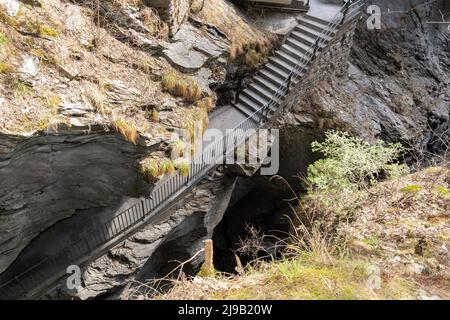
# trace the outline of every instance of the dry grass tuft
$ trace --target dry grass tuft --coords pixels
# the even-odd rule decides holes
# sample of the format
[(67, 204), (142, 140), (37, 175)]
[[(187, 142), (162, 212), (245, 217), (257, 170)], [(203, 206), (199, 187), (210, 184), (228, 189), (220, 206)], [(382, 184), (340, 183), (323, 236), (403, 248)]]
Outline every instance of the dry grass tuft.
[(188, 153), (186, 149), (187, 149), (187, 145), (182, 139), (178, 139), (174, 141), (173, 141), (170, 146), (171, 154), (172, 158), (175, 159), (185, 156)]
[(160, 118), (159, 111), (157, 109), (153, 109), (151, 113), (151, 117), (152, 121), (157, 122), (159, 122)]
[(188, 91), (188, 87), (187, 82), (183, 79), (179, 79), (176, 83), (173, 91), (172, 94), (179, 97), (184, 97), (187, 95)]
[(0, 73), (5, 74), (11, 74), (16, 72), (16, 68), (10, 64), (9, 63), (1, 62), (0, 63)]
[(175, 160), (174, 164), (175, 168), (180, 174), (180, 175), (185, 177), (189, 175), (190, 169), (190, 163), (188, 159), (183, 158), (179, 158)]
[(161, 179), (165, 175), (172, 175), (175, 171), (174, 164), (172, 160), (167, 158), (161, 159), (152, 158), (148, 158), (141, 161), (140, 165), (140, 169), (142, 176), (143, 174), (144, 180), (148, 183), (154, 183)]
[(107, 107), (107, 104), (105, 96), (101, 91), (96, 88), (90, 87), (85, 93), (86, 96), (91, 105), (95, 108), (96, 112), (103, 116), (110, 114), (110, 112)]
[(183, 95), (184, 99), (189, 102), (194, 102), (200, 99), (202, 95), (202, 90), (198, 84), (198, 83), (191, 79), (188, 82), (188, 86), (185, 95)]
[(163, 21), (159, 15), (157, 10), (154, 8), (146, 7), (146, 6), (141, 9), (140, 14), (144, 24), (147, 28), (152, 36), (156, 37), (160, 39), (168, 39), (169, 35), (169, 28), (167, 24)]
[(198, 100), (202, 97), (202, 90), (196, 81), (192, 79), (185, 80), (184, 78), (175, 72), (172, 71), (163, 76), (161, 83), (163, 90), (173, 95), (178, 97), (182, 97), (186, 102), (194, 102)]
[(210, 113), (214, 107), (215, 106), (215, 102), (213, 97), (206, 97), (196, 102), (196, 106), (201, 109), (204, 110), (206, 110), (207, 113)]
[(112, 120), (112, 123), (115, 130), (121, 134), (128, 141), (134, 144), (136, 144), (136, 142), (138, 138), (138, 132), (136, 127), (132, 120), (124, 118), (125, 117), (117, 117)]

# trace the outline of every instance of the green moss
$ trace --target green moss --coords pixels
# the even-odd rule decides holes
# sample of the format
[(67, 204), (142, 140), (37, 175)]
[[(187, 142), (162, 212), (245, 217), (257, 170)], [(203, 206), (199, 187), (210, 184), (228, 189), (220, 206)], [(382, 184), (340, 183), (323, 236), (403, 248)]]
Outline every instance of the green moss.
[(369, 237), (371, 238), (367, 238), (363, 240), (363, 244), (364, 243), (368, 245), (376, 247), (377, 246), (380, 244), (380, 240), (378, 238), (374, 237)]
[(439, 186), (438, 189), (439, 194), (443, 197), (445, 198), (449, 198), (450, 196), (450, 190), (443, 186)]
[(406, 193), (417, 193), (424, 189), (422, 188), (424, 187), (417, 185), (409, 185), (407, 186), (402, 188), (400, 191)]
[(59, 35), (59, 32), (53, 28), (47, 25), (39, 25), (38, 27), (38, 31), (39, 35), (43, 36), (56, 37)]
[(15, 83), (15, 92), (16, 96), (24, 97), (30, 95), (32, 92), (32, 87), (31, 87), (23, 81), (17, 80)]
[(8, 38), (4, 33), (0, 32), (0, 46), (3, 46), (9, 43), (9, 39)]
[(220, 274), (217, 270), (213, 268), (213, 270), (209, 271), (206, 270), (206, 267), (205, 269), (203, 264), (200, 270), (197, 274), (197, 276), (207, 278), (215, 278), (219, 276), (220, 276)]

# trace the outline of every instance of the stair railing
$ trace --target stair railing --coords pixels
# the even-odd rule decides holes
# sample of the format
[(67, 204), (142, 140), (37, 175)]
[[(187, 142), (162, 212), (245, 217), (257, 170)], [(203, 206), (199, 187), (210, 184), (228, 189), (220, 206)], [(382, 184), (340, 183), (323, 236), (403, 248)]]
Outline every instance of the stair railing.
[[(40, 297), (43, 291), (67, 274), (64, 266), (67, 266), (69, 260), (71, 264), (81, 265), (99, 256), (123, 241), (145, 224), (158, 213), (171, 206), (176, 199), (188, 190), (225, 159), (238, 146), (249, 137), (249, 129), (255, 129), (261, 126), (268, 116), (272, 106), (288, 92), (291, 84), (299, 75), (298, 71), (303, 71), (304, 67), (300, 59), (295, 67), (268, 103), (256, 111), (219, 139), (207, 145), (202, 152), (191, 161), (189, 173), (186, 177), (177, 172), (171, 176), (158, 182), (153, 189), (149, 198), (142, 199), (110, 220), (86, 233), (82, 238), (68, 245), (55, 254), (44, 259), (0, 285), (0, 299), (11, 299)], [(328, 25), (319, 37), (324, 37), (318, 42), (321, 46), (325, 41), (326, 37), (332, 34), (339, 25), (342, 10)], [(365, 0), (359, 0), (350, 5), (347, 16), (349, 20), (362, 6)], [(312, 46), (307, 54), (309, 63), (313, 55)]]
[[(326, 44), (328, 38), (341, 27), (343, 21), (348, 21), (354, 18), (360, 11), (365, 4), (365, 0), (359, 0), (355, 1), (348, 1), (333, 18), (317, 37), (316, 42), (309, 47), (308, 51), (304, 54), (305, 58), (299, 59), (289, 74), (288, 78), (291, 83), (303, 75), (302, 73), (315, 58), (318, 49)], [(286, 80), (281, 85), (266, 105), (262, 107), (264, 111), (260, 113), (258, 124), (262, 125), (268, 120), (268, 116), (275, 106), (281, 102), (283, 97), (289, 92), (290, 88)]]

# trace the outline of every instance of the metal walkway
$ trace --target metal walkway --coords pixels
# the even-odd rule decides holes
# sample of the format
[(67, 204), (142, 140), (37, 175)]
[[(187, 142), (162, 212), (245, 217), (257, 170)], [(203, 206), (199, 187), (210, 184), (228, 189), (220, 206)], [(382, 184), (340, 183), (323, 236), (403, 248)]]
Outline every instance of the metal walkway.
[[(299, 82), (299, 78), (306, 73), (311, 63), (341, 26), (341, 22), (350, 20), (358, 15), (364, 5), (364, 0), (358, 0), (344, 6), (329, 22), (309, 15), (300, 18), (298, 25), (289, 35), (286, 41), (270, 60), (268, 64), (256, 75), (253, 82), (241, 95), (233, 110), (245, 115), (245, 119), (235, 126), (233, 130), (226, 133), (222, 138), (207, 145), (201, 154), (197, 155), (190, 164), (189, 176), (183, 176), (177, 173), (158, 182), (152, 192), (150, 197), (142, 200), (102, 225), (92, 230), (88, 235), (69, 245), (55, 255), (50, 256), (17, 275), (0, 284), (0, 299), (30, 299), (42, 296), (56, 285), (66, 274), (66, 265), (82, 265), (95, 260), (126, 239), (145, 225), (159, 219), (175, 205), (180, 197), (187, 193), (222, 161), (233, 148), (247, 139), (247, 129), (255, 129), (263, 126), (276, 110), (291, 87)], [(233, 125), (230, 117), (226, 126)]]

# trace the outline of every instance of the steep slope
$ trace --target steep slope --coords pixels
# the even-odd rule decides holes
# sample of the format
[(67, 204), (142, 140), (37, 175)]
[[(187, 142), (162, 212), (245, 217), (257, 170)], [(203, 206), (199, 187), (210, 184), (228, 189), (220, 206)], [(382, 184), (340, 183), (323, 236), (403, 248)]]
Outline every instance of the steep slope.
[[(185, 130), (191, 132), (196, 120), (204, 130), (208, 123), (208, 114), (215, 105), (215, 94), (210, 88), (210, 84), (224, 82), (229, 54), (230, 38), (234, 36), (232, 28), (220, 31), (221, 26), (202, 20), (189, 10), (189, 1), (166, 1), (167, 7), (152, 6), (152, 1), (94, 1), (86, 0), (28, 1), (6, 0), (0, 4), (0, 272), (4, 271), (30, 242), (45, 231), (55, 235), (59, 232), (70, 242), (97, 223), (111, 216), (125, 204), (134, 199), (148, 196), (156, 180), (173, 171), (174, 166), (169, 157), (171, 149), (178, 140), (173, 133)], [(240, 33), (251, 35), (256, 42), (263, 38), (263, 33), (242, 17), (241, 13), (232, 4), (222, 3), (221, 8), (233, 9), (227, 15), (240, 26)], [(86, 216), (85, 225), (67, 232), (56, 224), (60, 221), (82, 213)], [(42, 256), (32, 253), (24, 260), (28, 266), (49, 252), (53, 252), (61, 242), (42, 243)], [(180, 57), (175, 54), (181, 45), (187, 54)], [(18, 264), (18, 270), (22, 270), (27, 266)]]
[[(339, 244), (339, 251), (346, 255), (335, 255), (327, 237), (332, 235), (312, 235), (310, 250), (302, 249), (302, 244), (292, 240), (291, 249), (295, 253), (289, 258), (273, 262), (257, 262), (246, 270), (241, 270), (241, 274), (232, 277), (219, 274), (209, 277), (198, 276), (190, 280), (184, 279), (173, 280), (174, 288), (169, 292), (156, 298), (161, 299), (345, 299), (450, 299), (450, 267), (450, 217), (449, 168), (433, 167), (425, 170), (383, 183), (375, 187), (352, 195), (340, 194), (341, 203), (334, 202), (324, 206), (315, 203), (308, 209), (321, 208), (319, 219), (336, 219), (338, 212), (341, 219), (340, 232), (347, 241)], [(148, 296), (137, 294), (131, 297), (139, 299), (153, 297), (153, 292), (147, 291)], [(322, 212), (325, 208), (330, 211), (328, 216)]]
[[(386, 141), (399, 141), (414, 149), (414, 156), (422, 161), (445, 149), (442, 140), (449, 141), (450, 97), (450, 59), (449, 52), (450, 38), (446, 27), (427, 23), (440, 17), (439, 10), (447, 10), (444, 0), (427, 5), (414, 0), (401, 2), (374, 1), (380, 8), (402, 11), (402, 13), (382, 14), (382, 26), (380, 30), (368, 30), (366, 24), (367, 14), (360, 22), (354, 32), (346, 30), (338, 38), (313, 65), (309, 73), (287, 99), (279, 115), (274, 122), (274, 126), (286, 128), (286, 143), (295, 136), (302, 135), (307, 142), (321, 135), (325, 129), (338, 128), (350, 131), (370, 141), (377, 137)], [(302, 159), (312, 157), (306, 145)]]

